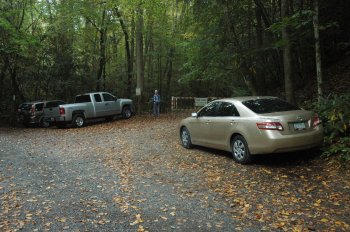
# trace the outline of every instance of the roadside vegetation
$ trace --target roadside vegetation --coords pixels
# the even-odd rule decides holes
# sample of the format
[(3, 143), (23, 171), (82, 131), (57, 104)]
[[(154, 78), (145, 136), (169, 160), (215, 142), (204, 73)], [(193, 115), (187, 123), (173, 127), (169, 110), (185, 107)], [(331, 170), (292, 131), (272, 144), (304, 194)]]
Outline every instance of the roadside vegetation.
[(332, 94), (327, 98), (323, 98), (319, 103), (315, 103), (315, 107), (321, 118), (322, 119), (325, 131), (325, 141), (323, 155), (326, 157), (334, 156), (338, 156), (340, 161), (343, 163), (350, 163), (350, 92), (342, 95)]

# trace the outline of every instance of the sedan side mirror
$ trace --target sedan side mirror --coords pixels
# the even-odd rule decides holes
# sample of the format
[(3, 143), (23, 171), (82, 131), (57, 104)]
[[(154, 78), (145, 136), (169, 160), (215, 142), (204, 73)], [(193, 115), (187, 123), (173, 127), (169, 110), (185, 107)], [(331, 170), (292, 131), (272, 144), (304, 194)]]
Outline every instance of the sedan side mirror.
[(192, 117), (196, 117), (197, 119), (198, 115), (197, 113), (192, 113), (191, 115)]

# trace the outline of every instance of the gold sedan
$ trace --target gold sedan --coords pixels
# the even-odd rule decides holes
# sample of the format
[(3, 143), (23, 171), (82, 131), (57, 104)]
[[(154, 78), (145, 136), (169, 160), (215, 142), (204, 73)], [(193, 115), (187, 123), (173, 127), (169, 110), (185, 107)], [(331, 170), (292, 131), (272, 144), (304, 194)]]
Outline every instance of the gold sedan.
[(251, 162), (253, 155), (259, 154), (287, 152), (307, 149), (320, 146), (323, 139), (323, 128), (320, 120), (317, 114), (311, 111), (307, 111), (295, 106), (275, 97), (240, 97), (217, 100), (209, 103), (196, 113), (192, 113), (192, 116), (182, 120), (180, 124), (180, 137), (182, 144), (185, 148), (190, 148), (194, 145), (203, 146), (232, 152), (233, 159), (237, 162), (245, 164)]

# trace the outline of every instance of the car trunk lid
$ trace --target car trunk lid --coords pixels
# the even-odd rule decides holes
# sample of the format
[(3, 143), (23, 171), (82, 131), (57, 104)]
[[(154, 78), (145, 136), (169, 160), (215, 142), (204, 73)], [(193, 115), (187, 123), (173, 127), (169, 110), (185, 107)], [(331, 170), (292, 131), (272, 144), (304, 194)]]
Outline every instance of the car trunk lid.
[(313, 129), (314, 125), (315, 118), (313, 117), (313, 113), (310, 111), (298, 110), (293, 111), (278, 112), (274, 113), (262, 114), (260, 116), (260, 121), (263, 122), (271, 122), (280, 123), (283, 128), (284, 129), (278, 129), (279, 132), (284, 135), (288, 135), (307, 132)]

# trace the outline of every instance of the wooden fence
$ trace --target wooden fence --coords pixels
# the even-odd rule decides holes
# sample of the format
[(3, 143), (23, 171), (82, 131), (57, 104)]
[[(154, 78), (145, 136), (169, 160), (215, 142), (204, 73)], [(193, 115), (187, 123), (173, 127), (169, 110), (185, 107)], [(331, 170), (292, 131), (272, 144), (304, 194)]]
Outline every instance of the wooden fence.
[(202, 107), (207, 103), (209, 103), (209, 102), (221, 98), (215, 97), (198, 98), (196, 97), (178, 97), (172, 96), (171, 101), (171, 111), (186, 110), (194, 109), (198, 109)]

